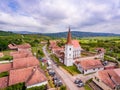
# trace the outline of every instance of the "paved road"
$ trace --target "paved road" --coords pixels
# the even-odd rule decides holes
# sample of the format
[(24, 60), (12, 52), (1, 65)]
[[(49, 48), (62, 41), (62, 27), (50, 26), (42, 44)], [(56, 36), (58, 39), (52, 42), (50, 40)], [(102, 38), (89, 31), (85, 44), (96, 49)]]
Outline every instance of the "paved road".
[(51, 64), (53, 68), (62, 79), (67, 87), (68, 90), (84, 90), (83, 86), (82, 88), (78, 88), (74, 83), (73, 84), (74, 78), (71, 77), (73, 76), (71, 76), (62, 69), (61, 68), (56, 66), (53, 61), (49, 58), (48, 53), (46, 51), (46, 46), (44, 46), (43, 49), (43, 51), (47, 59), (51, 61)]
[(75, 79), (76, 78), (80, 78), (84, 83), (88, 80), (94, 77), (95, 73), (87, 75), (80, 74), (72, 77)]

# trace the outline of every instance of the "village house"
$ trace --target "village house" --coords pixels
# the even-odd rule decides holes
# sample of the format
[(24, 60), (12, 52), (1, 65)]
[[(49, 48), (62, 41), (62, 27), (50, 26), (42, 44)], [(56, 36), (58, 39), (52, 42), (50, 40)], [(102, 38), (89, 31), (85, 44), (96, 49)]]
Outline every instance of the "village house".
[[(43, 72), (40, 70), (41, 69), (35, 66), (32, 67), (24, 68), (20, 69), (10, 70), (9, 81), (9, 86), (12, 85), (16, 84), (20, 82), (25, 82), (26, 87), (28, 88), (36, 86), (46, 85), (47, 83), (47, 79)], [(21, 73), (22, 71), (22, 75), (21, 77)]]
[(10, 70), (9, 75), (9, 76), (4, 77), (0, 78), (0, 88), (5, 88), (5, 87), (13, 85), (22, 82), (20, 83), (25, 82), (25, 86), (28, 88), (29, 88), (37, 86), (46, 85), (47, 83), (47, 79), (45, 75), (44, 74), (41, 69), (35, 66), (33, 67), (24, 68), (20, 69)]
[(104, 56), (105, 52), (106, 52), (104, 48), (96, 48), (96, 51), (98, 56), (95, 58), (101, 59), (99, 60), (104, 60)]
[(57, 50), (58, 51), (64, 50), (64, 48), (58, 46), (57, 43), (59, 41), (55, 40), (51, 40), (50, 43), (49, 48), (52, 52), (52, 53), (56, 54)]
[(27, 43), (25, 44), (17, 45), (18, 51), (25, 50), (29, 51), (30, 49), (31, 51), (31, 45)]
[(102, 64), (100, 60), (82, 60), (78, 61), (74, 61), (76, 62), (74, 63), (77, 67), (80, 72), (84, 74), (87, 74), (96, 72), (102, 70), (104, 70), (104, 66)]
[(112, 69), (99, 71), (96, 73), (94, 78), (93, 79), (94, 82), (104, 90), (120, 90), (120, 68), (116, 69)]
[(31, 50), (31, 45), (27, 43), (19, 45), (14, 44), (10, 44), (8, 45), (9, 49), (14, 50), (19, 50), (17, 51), (26, 50)]
[(24, 58), (14, 59), (13, 62), (12, 66), (14, 66), (11, 68), (15, 69), (26, 68), (32, 66), (39, 66), (39, 62), (37, 58), (32, 56), (33, 57), (28, 57)]
[(8, 47), (10, 50), (17, 50), (17, 45), (13, 43), (11, 44), (9, 44)]
[(9, 76), (4, 77), (0, 78), (0, 88), (4, 88), (10, 86), (21, 82), (25, 82), (25, 86), (28, 88), (30, 88), (36, 86), (46, 85), (47, 83), (47, 79), (44, 73), (39, 67), (39, 60), (35, 57), (32, 55), (31, 49), (30, 51), (31, 46), (29, 44), (26, 44), (22, 45), (16, 45), (15, 48), (16, 46), (18, 51), (16, 51), (10, 52), (10, 55), (13, 56), (13, 61), (9, 63), (1, 64), (0, 65), (0, 73), (4, 72), (8, 72), (9, 74)]
[(22, 58), (29, 57), (33, 56), (31, 51), (21, 50), (23, 51), (14, 51), (10, 52), (10, 56), (14, 57), (13, 58), (13, 59)]

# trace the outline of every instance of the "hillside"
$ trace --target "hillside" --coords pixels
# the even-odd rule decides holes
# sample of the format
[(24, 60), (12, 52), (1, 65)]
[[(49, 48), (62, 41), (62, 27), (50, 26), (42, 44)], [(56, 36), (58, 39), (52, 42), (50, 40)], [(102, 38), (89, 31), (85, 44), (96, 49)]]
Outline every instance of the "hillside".
[(15, 33), (7, 31), (4, 31), (0, 30), (0, 36), (5, 36), (14, 35)]
[[(49, 36), (49, 37), (53, 37), (53, 38), (66, 38), (67, 35), (67, 32), (59, 32), (59, 33), (39, 33), (39, 32), (29, 32), (29, 31), (14, 31), (14, 32), (12, 31), (12, 32), (4, 32), (4, 31), (0, 31), (0, 35), (10, 35), (16, 33), (16, 34), (30, 34), (33, 35), (33, 34), (36, 35), (37, 34), (37, 35)], [(106, 37), (106, 36), (120, 36), (120, 34), (113, 34), (113, 33), (93, 33), (93, 32), (80, 32), (80, 31), (71, 31), (72, 35), (73, 38), (81, 38), (81, 37), (97, 37), (97, 36), (105, 36)], [(12, 33), (13, 32), (13, 33)]]
[[(72, 32), (72, 37), (78, 37), (76, 38), (86, 37), (90, 37), (103, 36), (120, 36), (120, 34), (106, 33), (98, 33), (86, 32), (72, 31), (71, 34)], [(67, 36), (67, 32), (61, 32), (59, 33), (48, 33), (42, 35), (53, 37), (56, 38), (65, 38)]]

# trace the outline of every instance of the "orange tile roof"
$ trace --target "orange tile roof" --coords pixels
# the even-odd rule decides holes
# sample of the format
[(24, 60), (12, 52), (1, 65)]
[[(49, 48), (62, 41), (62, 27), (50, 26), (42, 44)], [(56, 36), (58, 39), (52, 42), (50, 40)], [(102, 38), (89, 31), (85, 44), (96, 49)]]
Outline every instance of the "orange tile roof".
[(113, 69), (109, 70), (106, 70), (98, 71), (98, 78), (102, 80), (101, 81), (111, 88), (112, 88), (112, 89), (116, 87), (114, 86), (120, 85), (120, 78)]
[(8, 77), (9, 76), (0, 78), (0, 88), (4, 88), (8, 86)]
[(12, 63), (7, 63), (5, 64), (0, 64), (0, 74), (2, 72), (9, 71), (12, 67)]
[(80, 60), (82, 61), (77, 61), (76, 64), (80, 64), (83, 69), (85, 70), (90, 69), (99, 68), (103, 67), (103, 66), (100, 60)]
[(20, 82), (25, 82), (26, 86), (32, 85), (38, 83), (43, 82), (41, 81), (46, 81), (47, 80), (43, 73), (36, 67), (27, 67), (29, 68), (25, 68), (13, 70), (10, 71), (9, 82), (9, 86)]
[(29, 57), (23, 58), (13, 59), (13, 68), (15, 69), (27, 67), (38, 65), (39, 65), (39, 62), (37, 58), (32, 56), (33, 57)]
[(79, 48), (80, 46), (79, 41), (77, 40), (72, 40), (72, 44), (74, 48)]

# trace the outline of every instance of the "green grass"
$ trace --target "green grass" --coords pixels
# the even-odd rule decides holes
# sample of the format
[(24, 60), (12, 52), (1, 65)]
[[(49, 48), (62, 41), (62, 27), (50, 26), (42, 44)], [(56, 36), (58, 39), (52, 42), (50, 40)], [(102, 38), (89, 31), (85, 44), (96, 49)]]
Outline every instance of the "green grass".
[(3, 72), (1, 73), (0, 74), (0, 78), (3, 77), (8, 76), (10, 74), (7, 72)]
[(75, 75), (80, 74), (80, 72), (75, 65), (71, 66), (68, 66), (68, 67), (64, 65), (61, 66), (61, 67), (68, 71), (71, 75)]
[(44, 70), (45, 71), (47, 67), (47, 65), (45, 63), (43, 66), (41, 60), (40, 63), (40, 68)]
[(42, 49), (42, 45), (39, 44), (38, 46), (32, 47), (32, 52), (35, 53), (36, 53), (36, 57), (44, 57), (44, 54)]
[(104, 60), (106, 60), (112, 62), (116, 62), (114, 59), (106, 55), (104, 56)]
[(58, 64), (60, 66), (70, 73), (72, 75), (80, 74), (80, 72), (75, 65), (71, 66), (68, 67), (63, 64), (64, 63), (59, 62), (58, 56), (57, 58), (56, 55), (52, 54), (54, 55), (51, 55), (52, 60)]
[(8, 60), (12, 60), (14, 58), (11, 56), (5, 55), (7, 56), (2, 56), (4, 57), (0, 58), (0, 61)]
[(85, 84), (84, 87), (85, 90), (92, 90), (88, 84)]
[(89, 87), (88, 83), (92, 82), (92, 78), (87, 81), (86, 82), (84, 86), (85, 90), (92, 90), (90, 86)]

